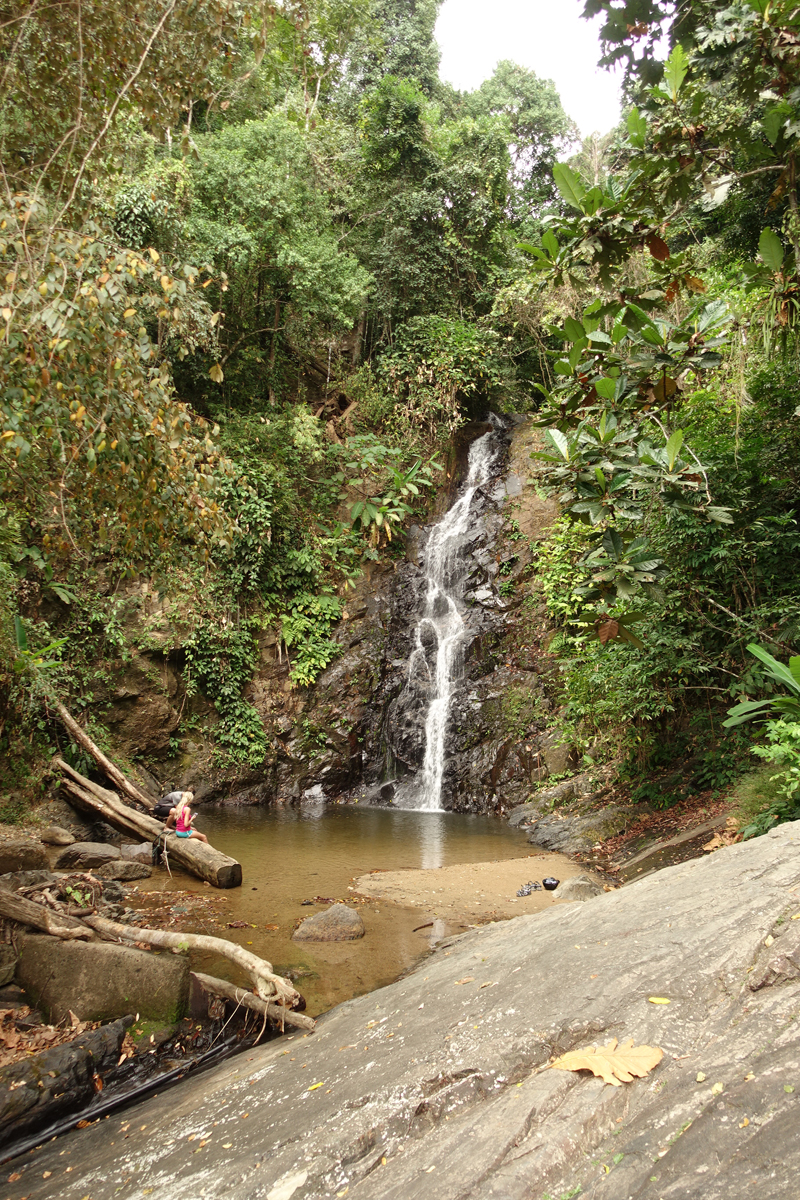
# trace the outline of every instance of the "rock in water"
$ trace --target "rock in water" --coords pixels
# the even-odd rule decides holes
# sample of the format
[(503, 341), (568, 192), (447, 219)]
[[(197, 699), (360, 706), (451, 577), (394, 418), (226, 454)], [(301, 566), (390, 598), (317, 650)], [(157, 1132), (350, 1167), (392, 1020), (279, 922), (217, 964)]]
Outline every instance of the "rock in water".
[(152, 866), (153, 860), (153, 845), (150, 841), (137, 844), (121, 844), (120, 849), (121, 857), (132, 862), (143, 864), (148, 866)]
[(344, 904), (338, 903), (326, 910), (304, 920), (292, 936), (295, 941), (327, 941), (332, 942), (358, 940), (365, 935), (365, 926), (358, 912)]
[(561, 899), (573, 901), (585, 901), (604, 894), (604, 888), (586, 874), (581, 874), (560, 883), (553, 893), (554, 899)]
[(94, 868), (121, 859), (119, 848), (103, 843), (83, 843), (77, 842), (64, 849), (56, 861), (56, 869), (65, 870)]
[(151, 877), (153, 868), (138, 861), (121, 859), (115, 861), (107, 862), (102, 866), (96, 869), (95, 873), (97, 877), (103, 880), (130, 881)]
[(0, 874), (28, 870), (48, 869), (49, 863), (46, 851), (40, 843), (31, 841), (27, 839), (18, 838), (0, 843)]
[(40, 840), (46, 844), (56, 846), (68, 846), (74, 844), (76, 839), (69, 831), (58, 826), (49, 826), (42, 831), (40, 835)]

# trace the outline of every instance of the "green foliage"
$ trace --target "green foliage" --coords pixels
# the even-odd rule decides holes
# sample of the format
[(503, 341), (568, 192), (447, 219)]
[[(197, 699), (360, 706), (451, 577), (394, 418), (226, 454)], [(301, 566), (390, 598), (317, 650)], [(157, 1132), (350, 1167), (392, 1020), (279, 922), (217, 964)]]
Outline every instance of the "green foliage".
[(256, 766), (262, 765), (267, 749), (267, 741), (263, 724), (255, 708), (242, 697), (242, 691), (250, 680), (258, 657), (258, 642), (248, 622), (236, 626), (226, 623), (218, 625), (207, 622), (190, 632), (184, 641), (187, 691), (191, 694), (199, 685), (213, 701), (220, 718), (216, 736), (234, 760)]
[(279, 617), (281, 633), (288, 649), (293, 651), (290, 660), (290, 680), (300, 686), (307, 686), (314, 682), (318, 676), (341, 652), (341, 646), (329, 636), (333, 625), (341, 616), (341, 604), (334, 596), (324, 594), (316, 595), (301, 594), (294, 597)]
[(788, 666), (784, 666), (762, 647), (750, 643), (746, 649), (766, 666), (768, 678), (781, 686), (789, 688), (790, 695), (771, 696), (767, 699), (758, 701), (744, 701), (729, 709), (729, 719), (723, 724), (729, 728), (740, 724), (753, 718), (757, 715), (765, 717), (770, 710), (776, 710), (791, 718), (800, 719), (800, 656), (795, 656), (789, 659)]

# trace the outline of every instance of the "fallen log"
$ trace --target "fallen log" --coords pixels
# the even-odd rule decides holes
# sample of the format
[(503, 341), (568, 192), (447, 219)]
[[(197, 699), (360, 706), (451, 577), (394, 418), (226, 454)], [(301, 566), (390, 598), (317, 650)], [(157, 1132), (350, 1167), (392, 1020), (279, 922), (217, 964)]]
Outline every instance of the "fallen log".
[(96, 934), (81, 921), (25, 898), (11, 891), (0, 888), (0, 915), (6, 918), (55, 936), (63, 940), (96, 940)]
[(124, 794), (150, 811), (155, 807), (154, 801), (134, 786), (119, 769), (100, 749), (60, 702), (56, 702), (54, 707), (63, 724), (74, 740), (88, 752), (111, 780)]
[(159, 930), (124, 925), (96, 915), (85, 918), (85, 923), (104, 937), (135, 943), (143, 942), (149, 945), (180, 952), (192, 949), (221, 955), (240, 967), (251, 977), (259, 997), (263, 1000), (276, 999), (282, 1005), (289, 1007), (300, 999), (299, 994), (288, 980), (275, 974), (270, 963), (262, 959), (235, 943), (209, 935)]
[(155, 843), (160, 838), (165, 847), (169, 861), (217, 887), (223, 889), (240, 886), (242, 881), (241, 865), (237, 861), (198, 839), (178, 838), (176, 834), (167, 832), (160, 821), (132, 808), (121, 800), (118, 795), (85, 778), (61, 758), (56, 757), (52, 762), (65, 776), (61, 784), (73, 806), (100, 818), (119, 831), (129, 836)]
[(192, 972), (194, 977), (206, 992), (231, 1000), (251, 1010), (288, 1026), (311, 1032), (315, 1029), (315, 1021), (311, 1018), (261, 998), (227, 981), (198, 972)]

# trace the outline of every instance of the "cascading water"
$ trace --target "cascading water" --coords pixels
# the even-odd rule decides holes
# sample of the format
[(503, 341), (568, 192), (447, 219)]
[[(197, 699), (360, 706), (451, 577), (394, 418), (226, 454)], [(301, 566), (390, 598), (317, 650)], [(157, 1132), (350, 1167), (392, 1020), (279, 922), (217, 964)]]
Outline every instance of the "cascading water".
[(461, 668), (463, 638), (465, 623), (461, 613), (461, 600), (466, 569), (460, 550), (463, 537), (469, 526), (471, 506), (476, 493), (490, 479), (499, 448), (493, 429), (472, 443), (469, 452), (468, 473), (462, 492), (443, 518), (431, 531), (424, 554), (425, 595), (422, 612), (413, 635), (413, 649), (408, 662), (408, 680), (411, 685), (419, 672), (428, 677), (430, 700), (424, 728), (425, 749), (420, 781), (411, 806), (419, 810), (441, 811), (445, 742), (452, 690)]

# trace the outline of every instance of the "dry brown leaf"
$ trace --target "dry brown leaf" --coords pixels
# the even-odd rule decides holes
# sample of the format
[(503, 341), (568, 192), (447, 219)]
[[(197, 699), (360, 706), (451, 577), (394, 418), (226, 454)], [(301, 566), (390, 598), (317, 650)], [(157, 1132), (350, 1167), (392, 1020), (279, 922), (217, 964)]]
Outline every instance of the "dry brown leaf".
[(578, 1051), (569, 1052), (549, 1065), (553, 1068), (572, 1071), (589, 1070), (609, 1084), (619, 1086), (621, 1082), (630, 1082), (635, 1077), (645, 1077), (662, 1059), (663, 1051), (656, 1047), (642, 1046), (634, 1047), (632, 1038), (620, 1044), (613, 1038), (606, 1046), (598, 1047), (594, 1046)]

